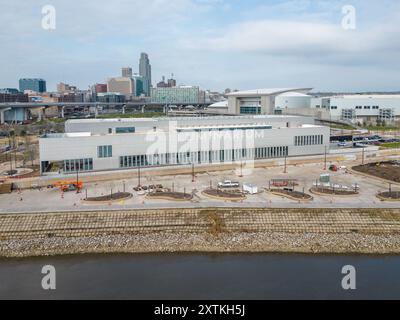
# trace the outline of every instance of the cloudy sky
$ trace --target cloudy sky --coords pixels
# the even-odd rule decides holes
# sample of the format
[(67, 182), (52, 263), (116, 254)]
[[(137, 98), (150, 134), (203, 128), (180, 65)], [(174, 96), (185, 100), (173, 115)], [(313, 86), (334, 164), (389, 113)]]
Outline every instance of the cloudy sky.
[[(108, 77), (120, 75), (120, 67), (130, 66), (137, 72), (140, 52), (147, 52), (151, 60), (154, 84), (164, 75), (175, 74), (179, 84), (198, 85), (205, 89), (220, 90), (227, 88), (250, 89), (272, 87), (314, 87), (316, 91), (339, 91), (400, 90), (400, 1), (396, 0), (185, 0), (69, 0), (0, 0), (0, 87), (17, 87), (19, 77), (41, 77), (47, 79), (49, 90), (55, 90), (56, 84), (61, 81), (76, 85), (83, 89), (94, 83), (103, 83)], [(42, 28), (42, 8), (46, 5), (53, 5), (56, 10), (56, 30), (46, 30)], [(341, 25), (344, 17), (342, 10), (345, 5), (352, 5), (356, 10), (356, 29), (346, 29)]]

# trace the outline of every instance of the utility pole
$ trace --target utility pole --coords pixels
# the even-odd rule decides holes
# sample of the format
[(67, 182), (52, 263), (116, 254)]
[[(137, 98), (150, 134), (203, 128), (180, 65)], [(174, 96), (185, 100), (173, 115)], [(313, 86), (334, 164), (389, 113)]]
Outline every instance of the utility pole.
[(194, 163), (192, 163), (192, 183), (195, 182), (195, 174), (194, 167)]
[(140, 164), (138, 167), (138, 187), (141, 187), (140, 174), (141, 174), (140, 169)]
[(241, 161), (240, 168), (240, 173), (239, 177), (243, 177), (243, 161)]
[(9, 154), (10, 156), (10, 175), (13, 169), (12, 162), (12, 153), (11, 150)]
[(79, 187), (79, 167), (76, 172), (76, 193), (79, 193), (80, 192)]
[(287, 173), (287, 158), (285, 155), (284, 162), (284, 173)]
[(364, 165), (365, 161), (365, 147), (363, 147), (362, 150), (362, 165)]
[(17, 149), (15, 146), (14, 151), (14, 166), (16, 170), (17, 168), (17, 158), (16, 153)]
[(327, 146), (325, 146), (324, 159), (324, 170), (327, 170)]

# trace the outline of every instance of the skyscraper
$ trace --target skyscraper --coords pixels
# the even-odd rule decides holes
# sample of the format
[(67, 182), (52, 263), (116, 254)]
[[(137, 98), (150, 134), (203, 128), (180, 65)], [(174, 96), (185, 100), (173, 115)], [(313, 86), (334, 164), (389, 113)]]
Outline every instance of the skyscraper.
[(46, 92), (46, 81), (42, 79), (34, 79), (28, 78), (24, 78), (19, 80), (19, 89), (22, 93), (26, 90), (31, 90), (40, 93)]
[(143, 90), (146, 96), (150, 96), (151, 80), (151, 67), (147, 53), (141, 53), (140, 59), (139, 62), (139, 72), (140, 76), (142, 76), (144, 81), (143, 86)]

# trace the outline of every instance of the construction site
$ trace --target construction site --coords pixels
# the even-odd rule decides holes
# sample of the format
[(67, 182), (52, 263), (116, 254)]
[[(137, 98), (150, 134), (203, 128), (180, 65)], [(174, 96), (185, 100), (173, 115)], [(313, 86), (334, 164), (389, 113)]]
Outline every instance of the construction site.
[[(0, 167), (0, 256), (18, 256), (93, 252), (226, 251), (349, 252), (384, 253), (400, 251), (398, 216), (400, 186), (398, 174), (400, 170), (400, 149), (365, 144), (363, 148), (339, 147), (333, 142), (329, 151), (319, 155), (302, 155), (271, 159), (202, 165), (198, 164), (158, 167), (140, 167), (122, 170), (40, 175), (37, 137), (4, 138), (11, 148), (3, 150)], [(151, 239), (153, 246), (145, 245)]]

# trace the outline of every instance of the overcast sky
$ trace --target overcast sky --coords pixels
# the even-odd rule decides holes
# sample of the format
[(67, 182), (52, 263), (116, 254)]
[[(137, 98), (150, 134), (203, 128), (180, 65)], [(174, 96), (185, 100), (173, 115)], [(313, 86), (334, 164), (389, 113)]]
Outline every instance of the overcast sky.
[[(121, 66), (130, 66), (137, 72), (140, 52), (148, 52), (152, 66), (154, 84), (164, 75), (168, 77), (173, 72), (179, 84), (200, 85), (203, 89), (222, 90), (226, 88), (251, 89), (273, 87), (314, 87), (316, 91), (349, 91), (400, 90), (400, 0), (270, 0), (80, 0), (23, 0), (0, 0), (0, 87), (18, 87), (18, 79), (22, 77), (41, 77), (47, 80), (49, 90), (55, 90), (57, 83), (63, 81), (84, 89), (94, 83), (104, 83), (108, 77), (120, 75)], [(356, 30), (347, 30), (342, 27), (342, 6), (351, 4), (356, 8)], [(56, 29), (49, 31), (42, 28), (42, 7), (49, 4), (56, 8)]]

